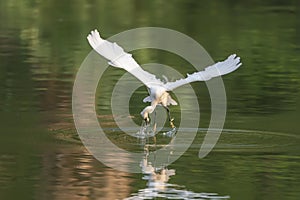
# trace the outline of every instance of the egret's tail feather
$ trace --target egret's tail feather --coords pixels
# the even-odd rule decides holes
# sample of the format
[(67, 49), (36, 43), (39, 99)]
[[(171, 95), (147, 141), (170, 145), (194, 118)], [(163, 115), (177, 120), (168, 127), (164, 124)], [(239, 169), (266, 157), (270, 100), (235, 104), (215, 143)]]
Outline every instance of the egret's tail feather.
[(172, 98), (169, 94), (167, 101), (167, 105), (169, 106), (170, 105), (178, 105), (176, 101), (173, 99)]

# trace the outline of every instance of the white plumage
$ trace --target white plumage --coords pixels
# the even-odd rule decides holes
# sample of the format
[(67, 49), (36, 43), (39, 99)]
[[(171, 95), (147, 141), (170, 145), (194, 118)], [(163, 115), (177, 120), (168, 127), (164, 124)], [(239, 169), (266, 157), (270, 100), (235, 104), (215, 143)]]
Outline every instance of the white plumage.
[(169, 82), (165, 83), (160, 80), (156, 78), (156, 76), (142, 69), (138, 63), (133, 59), (131, 54), (125, 52), (122, 47), (121, 47), (115, 43), (110, 42), (101, 38), (98, 31), (94, 30), (89, 34), (87, 38), (90, 44), (94, 50), (109, 61), (109, 64), (115, 67), (122, 68), (127, 71), (133, 75), (147, 86), (149, 92), (149, 96), (144, 99), (143, 102), (151, 102), (151, 105), (146, 107), (141, 113), (142, 116), (148, 124), (149, 120), (149, 113), (152, 113), (155, 109), (157, 105), (161, 105), (167, 109), (169, 115), (169, 119), (172, 126), (173, 124), (171, 119), (169, 110), (167, 106), (172, 105), (177, 105), (176, 101), (172, 99), (168, 92), (173, 90), (185, 84), (197, 81), (206, 81), (212, 78), (224, 75), (229, 73), (235, 70), (241, 66), (240, 58), (235, 55), (236, 54), (231, 55), (224, 61), (216, 63), (211, 66), (207, 67), (202, 71), (191, 74), (187, 74), (186, 78), (178, 80), (174, 82)]

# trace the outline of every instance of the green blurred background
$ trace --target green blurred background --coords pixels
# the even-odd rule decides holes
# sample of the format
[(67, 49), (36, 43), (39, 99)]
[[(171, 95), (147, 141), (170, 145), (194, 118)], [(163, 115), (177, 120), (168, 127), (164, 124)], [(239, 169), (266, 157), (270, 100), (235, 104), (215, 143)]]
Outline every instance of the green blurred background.
[[(233, 74), (223, 78), (227, 93), (228, 107), (225, 128), (229, 130), (241, 130), (233, 134), (225, 131), (216, 150), (203, 160), (196, 158), (200, 141), (196, 141), (186, 154), (170, 167), (176, 169), (176, 175), (169, 180), (196, 192), (215, 192), (229, 196), (233, 199), (300, 199), (299, 157), (300, 71), (300, 5), (298, 0), (243, 1), (229, 0), (222, 1), (184, 0), (167, 1), (125, 0), (108, 1), (102, 0), (22, 0), (0, 0), (0, 139), (0, 199), (124, 199), (147, 184), (139, 175), (120, 172), (106, 167), (96, 160), (85, 150), (77, 136), (73, 123), (71, 105), (72, 88), (76, 73), (84, 59), (91, 50), (85, 38), (91, 29), (99, 28), (104, 38), (132, 28), (153, 26), (169, 28), (183, 33), (193, 38), (203, 46), (215, 61), (222, 60), (232, 53), (236, 53), (242, 58), (243, 67)], [(192, 71), (180, 68), (188, 64), (174, 55), (155, 50), (141, 50), (132, 53), (140, 63), (156, 62), (173, 66), (184, 74)], [(199, 101), (201, 108), (201, 128), (207, 128), (210, 117), (210, 102), (205, 83), (196, 83), (192, 86), (198, 89)], [(109, 69), (107, 73), (107, 88), (112, 88), (116, 81), (125, 72), (121, 70)], [(141, 89), (132, 112), (133, 117), (137, 118), (144, 105), (140, 102), (147, 92)], [(109, 107), (101, 106), (105, 114), (99, 118), (109, 122), (113, 121)], [(104, 98), (112, 91), (98, 90), (106, 106), (110, 102), (110, 98)], [(250, 141), (259, 147), (248, 149), (245, 145)], [(123, 142), (121, 137), (111, 136), (117, 142)], [(179, 111), (174, 108), (175, 115), (179, 115)], [(107, 122), (108, 127), (114, 126)]]

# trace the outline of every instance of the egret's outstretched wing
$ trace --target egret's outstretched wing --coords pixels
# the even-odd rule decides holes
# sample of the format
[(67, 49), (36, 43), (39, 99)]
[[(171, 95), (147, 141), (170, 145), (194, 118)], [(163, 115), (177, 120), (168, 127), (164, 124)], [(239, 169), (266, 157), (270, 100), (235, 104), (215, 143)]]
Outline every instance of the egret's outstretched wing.
[(216, 63), (214, 65), (207, 67), (202, 71), (193, 73), (194, 74), (187, 74), (187, 76), (185, 79), (181, 79), (174, 82), (169, 82), (164, 85), (164, 86), (168, 92), (176, 88), (185, 84), (197, 81), (206, 81), (212, 78), (224, 75), (234, 71), (242, 65), (241, 61), (240, 63), (240, 58), (233, 54), (228, 57), (225, 61)]
[(125, 52), (122, 47), (121, 47), (115, 43), (112, 43), (108, 41), (101, 38), (99, 33), (97, 30), (93, 30), (87, 37), (89, 43), (95, 51), (101, 55), (108, 60), (109, 60), (109, 64), (115, 67), (122, 68), (124, 69), (133, 75), (142, 82), (148, 87), (150, 87), (154, 84), (163, 85), (163, 83), (152, 74), (148, 72), (143, 70), (139, 65), (132, 57), (132, 55)]

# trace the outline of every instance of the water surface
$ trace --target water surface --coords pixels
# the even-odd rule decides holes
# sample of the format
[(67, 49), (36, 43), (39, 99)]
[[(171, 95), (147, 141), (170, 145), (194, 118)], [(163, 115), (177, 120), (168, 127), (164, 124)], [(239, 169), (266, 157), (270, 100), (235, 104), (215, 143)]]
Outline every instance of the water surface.
[[(300, 42), (299, 25), (300, 9), (298, 1), (272, 1), (268, 2), (254, 1), (233, 1), (211, 2), (187, 0), (170, 3), (163, 1), (118, 1), (110, 2), (102, 0), (84, 1), (21, 1), (5, 0), (0, 2), (0, 114), (1, 124), (0, 155), (0, 199), (136, 199), (142, 197), (161, 199), (169, 198), (182, 199), (280, 199), (295, 200), (300, 198), (300, 159), (299, 149), (300, 79)], [(203, 159), (198, 159), (198, 152), (209, 123), (210, 115), (210, 99), (205, 83), (192, 83), (199, 100), (201, 119), (194, 142), (185, 154), (169, 166), (161, 165), (157, 166), (145, 151), (145, 145), (153, 144), (153, 138), (143, 141), (128, 137), (115, 124), (111, 112), (110, 97), (115, 84), (124, 73), (122, 70), (110, 68), (105, 72), (104, 86), (97, 89), (96, 109), (99, 122), (106, 128), (106, 134), (115, 144), (133, 151), (138, 151), (145, 154), (140, 163), (135, 163), (142, 169), (140, 174), (121, 172), (107, 167), (93, 157), (84, 147), (79, 139), (74, 126), (71, 109), (73, 84), (80, 65), (91, 49), (85, 38), (90, 30), (98, 27), (104, 37), (108, 37), (128, 29), (146, 26), (154, 26), (170, 28), (188, 35), (200, 43), (209, 53), (215, 61), (222, 60), (232, 53), (236, 53), (242, 58), (243, 66), (236, 72), (223, 78), (227, 94), (227, 115), (224, 130), (218, 143), (212, 152)], [(184, 60), (173, 54), (153, 49), (145, 49), (132, 52), (138, 63), (160, 63), (171, 66), (183, 74), (193, 72), (192, 66)], [(148, 92), (142, 87), (135, 92), (130, 104), (130, 116), (136, 123), (140, 123), (139, 113), (146, 106), (141, 102)], [(111, 153), (120, 165), (126, 166), (131, 161), (122, 156)], [(180, 108), (172, 107), (172, 113), (176, 120), (175, 124), (180, 122)], [(156, 142), (161, 145), (168, 143), (170, 138), (158, 134)]]

